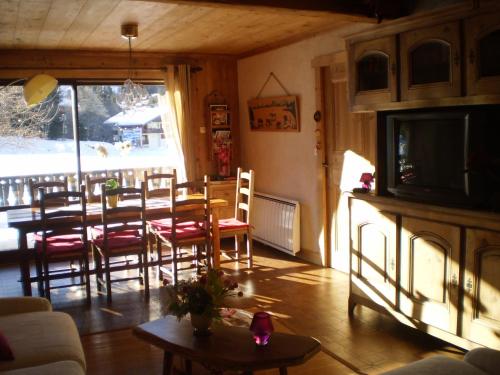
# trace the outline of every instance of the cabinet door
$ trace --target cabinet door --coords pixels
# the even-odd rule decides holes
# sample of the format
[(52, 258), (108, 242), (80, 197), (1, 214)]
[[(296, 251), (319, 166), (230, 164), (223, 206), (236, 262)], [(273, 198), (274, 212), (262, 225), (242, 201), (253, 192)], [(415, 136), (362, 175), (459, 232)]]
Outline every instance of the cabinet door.
[(396, 50), (395, 35), (374, 40), (359, 42), (351, 45), (349, 48), (349, 62), (348, 66), (349, 72), (349, 86), (351, 105), (363, 105), (370, 104), (385, 103), (397, 100), (397, 85), (396, 74), (397, 70), (396, 61)]
[(394, 308), (396, 301), (396, 271), (397, 219), (395, 214), (385, 212), (381, 212), (366, 202), (353, 200), (351, 204), (351, 239), (352, 243), (351, 254), (351, 280), (357, 288), (361, 290), (365, 295), (376, 303)]
[(466, 49), (465, 54), (466, 58), (467, 90), (467, 95), (483, 95), (500, 94), (500, 13), (495, 13), (491, 14), (486, 14), (465, 20), (466, 31), (465, 35)]
[(403, 217), (402, 221), (401, 238), (400, 310), (406, 315), (410, 317), (452, 333), (457, 334), (459, 265), (460, 257), (460, 229), (456, 226), (418, 219)]
[(236, 187), (236, 181), (229, 182), (215, 182), (210, 185), (210, 190), (209, 194), (210, 198), (219, 198), (228, 201), (228, 206), (220, 208), (219, 209), (218, 215), (220, 219), (232, 218), (235, 217), (235, 209)]
[(500, 233), (480, 230), (468, 229), (466, 233), (466, 246), (464, 284), (464, 312), (462, 322), (462, 335), (470, 340), (495, 349), (500, 350)]
[(401, 101), (447, 97), (461, 96), (461, 64), (459, 22), (451, 22), (445, 24), (406, 32), (401, 34)]

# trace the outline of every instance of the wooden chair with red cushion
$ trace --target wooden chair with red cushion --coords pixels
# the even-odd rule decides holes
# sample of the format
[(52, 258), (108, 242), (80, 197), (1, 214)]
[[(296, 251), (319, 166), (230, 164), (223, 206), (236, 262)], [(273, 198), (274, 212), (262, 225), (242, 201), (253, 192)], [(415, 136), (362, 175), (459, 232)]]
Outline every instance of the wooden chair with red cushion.
[[(44, 188), (40, 188), (40, 210), (42, 231), (40, 236), (36, 238), (35, 247), (37, 270), (37, 277), (43, 284), (43, 295), (50, 300), (50, 289), (55, 287), (50, 284), (50, 280), (73, 278), (78, 275), (81, 279), (79, 284), (72, 283), (68, 285), (58, 285), (54, 288), (68, 287), (74, 285), (85, 285), (86, 289), (87, 303), (91, 301), (89, 274), (89, 263), (87, 233), (85, 188), (83, 185), (80, 192), (61, 191), (50, 193), (46, 193)], [(82, 265), (77, 272), (73, 269), (68, 271), (62, 270), (49, 270), (49, 264), (58, 263), (65, 261), (77, 261)], [(66, 201), (74, 204), (67, 206), (54, 207), (54, 202)]]
[[(208, 197), (209, 178), (205, 176), (203, 181), (177, 183), (175, 177), (172, 178), (171, 203), (171, 216), (163, 220), (152, 220), (149, 224), (149, 230), (157, 239), (157, 247), (160, 278), (162, 278), (164, 273), (171, 277), (173, 285), (178, 282), (178, 272), (194, 268), (199, 269), (203, 260), (209, 265), (211, 261), (210, 201)], [(169, 257), (162, 256), (161, 245), (165, 245), (171, 249)], [(203, 191), (203, 194), (187, 194), (195, 191)], [(190, 247), (193, 251), (183, 251)]]
[[(251, 218), (251, 212), (253, 200), (254, 184), (254, 171), (252, 170), (245, 172), (238, 168), (237, 173), (236, 198), (235, 201), (235, 214), (234, 218), (224, 219), (219, 219), (219, 224), (220, 238), (226, 238), (235, 237), (235, 251), (229, 251), (227, 250), (222, 253), (229, 259), (221, 261), (220, 263), (246, 260), (250, 269), (253, 265), (253, 248)], [(240, 252), (240, 240), (242, 236), (246, 237), (246, 256), (242, 256)]]
[[(101, 226), (93, 228), (93, 236), (92, 243), (98, 288), (99, 292), (105, 286), (108, 302), (112, 302), (112, 295), (111, 286), (112, 282), (139, 279), (144, 286), (146, 300), (149, 300), (149, 280), (147, 250), (147, 242), (145, 212), (145, 192), (143, 181), (140, 188), (121, 187), (116, 189), (107, 190), (105, 184), (101, 184), (101, 203), (102, 209)], [(138, 199), (121, 201), (117, 207), (109, 207), (106, 197), (115, 195), (140, 197)], [(135, 269), (139, 270), (139, 276), (111, 279), (111, 273), (128, 270)], [(129, 256), (137, 256), (137, 262), (131, 262), (125, 258)], [(122, 258), (126, 260), (112, 262), (112, 258)]]
[[(40, 207), (40, 200), (39, 189), (43, 187), (45, 192), (59, 192), (68, 191), (68, 178), (65, 176), (62, 180), (48, 181), (36, 181), (32, 179), (28, 179), (28, 190), (30, 197), (31, 207)], [(52, 199), (46, 203), (55, 206), (60, 206), (68, 204), (67, 200), (63, 197), (58, 200)]]

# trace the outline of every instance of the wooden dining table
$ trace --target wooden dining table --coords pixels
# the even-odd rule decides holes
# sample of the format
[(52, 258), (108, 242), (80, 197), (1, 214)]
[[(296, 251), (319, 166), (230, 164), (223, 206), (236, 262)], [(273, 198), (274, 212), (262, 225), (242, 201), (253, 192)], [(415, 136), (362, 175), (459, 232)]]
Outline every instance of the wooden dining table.
[[(40, 209), (36, 207), (30, 208), (23, 208), (7, 210), (7, 225), (19, 231), (18, 243), (21, 280), (24, 295), (28, 296), (32, 296), (30, 269), (30, 262), (33, 258), (34, 254), (34, 250), (28, 247), (28, 234), (41, 231), (41, 220)], [(229, 205), (226, 200), (218, 198), (210, 199), (210, 206), (212, 218), (213, 263), (214, 267), (220, 267), (220, 236), (218, 224), (218, 209)], [(161, 219), (167, 217), (171, 212), (171, 204), (169, 199), (157, 198), (146, 200), (146, 220)], [(86, 207), (87, 211), (87, 225), (90, 226), (101, 224), (102, 207), (100, 203), (87, 203)], [(141, 204), (135, 199), (121, 201), (120, 204), (129, 205), (134, 205)], [(200, 196), (193, 193), (193, 195), (187, 195), (186, 198), (195, 198)], [(185, 211), (193, 208), (188, 205), (182, 207)], [(71, 209), (71, 205), (69, 205), (67, 209)]]

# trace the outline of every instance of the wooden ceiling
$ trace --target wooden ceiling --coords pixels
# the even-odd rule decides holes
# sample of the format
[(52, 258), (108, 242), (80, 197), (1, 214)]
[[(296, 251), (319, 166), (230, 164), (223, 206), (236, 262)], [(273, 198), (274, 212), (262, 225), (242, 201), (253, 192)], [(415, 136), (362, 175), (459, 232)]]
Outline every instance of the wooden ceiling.
[[(286, 1), (277, 1), (279, 7), (268, 6), (272, 1), (205, 1), (189, 0), (179, 1), (157, 0), (146, 1), (116, 0), (0, 0), (0, 49), (33, 49), (94, 50), (123, 51), (128, 49), (128, 42), (120, 36), (120, 26), (124, 23), (139, 23), (139, 38), (132, 42), (133, 51), (181, 53), (201, 53), (235, 55), (247, 55), (294, 41), (325, 31), (341, 27), (350, 22), (374, 22), (374, 19), (354, 11), (350, 12), (339, 8), (340, 13), (336, 13), (335, 9), (319, 8), (299, 9), (286, 6)], [(290, 3), (308, 3), (290, 0)]]

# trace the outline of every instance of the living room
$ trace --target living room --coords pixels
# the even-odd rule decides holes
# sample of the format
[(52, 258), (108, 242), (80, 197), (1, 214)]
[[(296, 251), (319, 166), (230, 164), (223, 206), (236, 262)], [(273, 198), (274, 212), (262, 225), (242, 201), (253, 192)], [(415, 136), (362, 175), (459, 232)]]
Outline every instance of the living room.
[[(462, 70), (451, 72), (462, 84), (457, 93), (415, 93), (418, 85), (408, 90), (410, 97), (405, 97), (403, 59), (399, 55), (411, 30), (430, 29), (452, 21), (459, 24), (460, 55), (466, 56), (467, 19), (499, 11), (494, 1), (448, 1), (437, 4), (421, 0), (412, 5), (410, 16), (392, 2), (369, 2), (385, 4), (377, 13), (360, 14), (363, 2), (334, 2), (325, 10), (326, 5), (276, 2), (256, 2), (182, 1), (123, 1), (101, 6), (100, 12), (89, 10), (99, 2), (71, 2), (73, 10), (58, 2), (45, 1), (43, 9), (13, 0), (0, 13), (8, 31), (21, 26), (23, 17), (38, 20), (26, 23), (25, 34), (10, 32), (1, 45), (0, 73), (4, 86), (17, 79), (44, 72), (58, 78), (60, 85), (99, 84), (121, 84), (132, 71), (132, 80), (148, 84), (163, 83), (171, 66), (190, 64), (190, 149), (186, 153), (193, 178), (222, 175), (213, 141), (217, 130), (210, 113), (211, 106), (224, 109), (231, 134), (230, 178), (236, 176), (237, 167), (255, 171), (255, 191), (300, 202), (300, 251), (292, 257), (255, 241), (253, 268), (233, 263), (222, 264), (223, 269), (238, 280), (244, 298), (229, 299), (231, 306), (252, 312), (263, 310), (272, 313), (276, 330), (318, 338), (323, 350), (303, 366), (289, 369), (293, 373), (380, 373), (438, 353), (462, 359), (466, 351), (479, 344), (498, 349), (498, 277), (495, 273), (496, 214), (482, 209), (455, 208), (451, 202), (443, 208), (434, 201), (411, 203), (411, 196), (394, 199), (383, 162), (385, 152), (380, 114), (419, 109), (499, 105), (497, 85), (490, 82), (486, 94), (472, 93), (463, 61)], [(152, 270), (150, 277), (151, 301), (144, 304), (142, 287), (134, 282), (119, 285), (109, 306), (92, 284), (92, 305), (87, 310), (82, 289), (52, 293), (53, 309), (68, 312), (76, 322), (86, 354), (88, 373), (160, 373), (163, 353), (132, 336), (132, 327), (164, 315), (165, 300), (160, 282)], [(427, 315), (442, 314), (443, 308), (416, 302), (404, 294), (403, 272), (411, 273), (403, 261), (403, 238), (414, 242), (430, 254), (411, 267), (429, 267), (428, 258), (446, 266), (445, 277), (416, 281), (423, 298), (428, 298), (438, 281), (448, 280), (443, 304), (448, 315), (436, 324)], [(250, 129), (249, 100), (285, 96), (297, 97), (299, 129), (267, 131)], [(468, 279), (472, 279), (472, 290), (477, 294), (473, 261), (469, 266), (466, 247), (484, 242), (484, 231), (491, 250), (484, 265), (487, 294), (473, 297), (485, 307), (488, 330), (473, 331), (463, 323), (469, 319)], [(389, 88), (362, 91), (353, 77), (355, 61), (365, 56), (366, 47), (392, 56), (387, 68), (391, 83)], [(9, 260), (0, 270), (1, 296), (22, 296), (18, 264)], [(120, 37), (121, 25), (136, 22), (140, 33), (130, 46)], [(352, 193), (352, 189), (361, 187), (360, 176), (364, 173), (376, 174), (372, 194)], [(394, 52), (391, 45), (369, 45), (373, 39), (396, 39)], [(49, 26), (64, 18), (56, 34), (51, 36)], [(422, 228), (438, 236), (416, 239)], [(223, 251), (232, 248), (232, 242), (224, 239), (221, 244)], [(181, 28), (191, 24), (196, 30), (182, 35)], [(376, 272), (382, 268), (388, 273), (383, 281)], [(363, 247), (372, 244), (373, 256)], [(134, 365), (119, 363), (129, 357)], [(442, 248), (450, 248), (440, 260)], [(81, 21), (80, 35), (74, 31)], [(443, 328), (443, 320), (454, 329)], [(388, 316), (374, 310), (389, 312)]]

